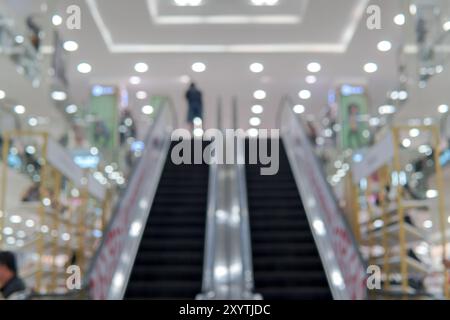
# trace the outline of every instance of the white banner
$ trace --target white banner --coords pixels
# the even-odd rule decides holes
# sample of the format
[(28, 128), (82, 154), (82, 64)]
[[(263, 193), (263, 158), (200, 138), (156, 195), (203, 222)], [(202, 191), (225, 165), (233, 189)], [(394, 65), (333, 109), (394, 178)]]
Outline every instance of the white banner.
[[(81, 168), (74, 162), (72, 157), (68, 151), (53, 140), (49, 138), (47, 149), (47, 161), (63, 175), (67, 178), (71, 180), (77, 188), (83, 188), (82, 180), (85, 176), (83, 169)], [(103, 202), (106, 194), (106, 189), (96, 180), (89, 174), (87, 186), (89, 194), (94, 197)]]
[(354, 163), (352, 167), (352, 173), (353, 181), (355, 184), (359, 183), (361, 179), (368, 177), (385, 164), (389, 162), (393, 158), (394, 154), (394, 149), (392, 133), (389, 134), (377, 144), (368, 150), (364, 156), (362, 161), (358, 163)]

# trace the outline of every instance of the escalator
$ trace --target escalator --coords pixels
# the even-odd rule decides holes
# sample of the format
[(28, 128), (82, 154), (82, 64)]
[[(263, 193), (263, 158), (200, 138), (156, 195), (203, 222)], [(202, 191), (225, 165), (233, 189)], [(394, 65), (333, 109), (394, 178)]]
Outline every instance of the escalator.
[(132, 271), (125, 296), (126, 299), (195, 299), (196, 295), (201, 292), (207, 205), (208, 183), (208, 165), (204, 164), (196, 165), (176, 165), (172, 163), (170, 153), (175, 144), (172, 144), (155, 197), (154, 201)]
[[(271, 300), (319, 300), (332, 299), (331, 291), (329, 287), (327, 279), (303, 206), (283, 145), (280, 142), (280, 168), (278, 174), (271, 176), (263, 176), (260, 171), (261, 165), (247, 165), (246, 167), (251, 236), (252, 240), (255, 292), (262, 294), (263, 298)], [(247, 160), (249, 147), (247, 142)]]

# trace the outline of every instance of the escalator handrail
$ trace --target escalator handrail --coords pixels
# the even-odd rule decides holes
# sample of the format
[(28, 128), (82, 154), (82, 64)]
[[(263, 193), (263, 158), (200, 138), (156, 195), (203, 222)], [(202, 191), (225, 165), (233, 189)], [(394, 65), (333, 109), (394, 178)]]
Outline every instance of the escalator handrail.
[[(319, 170), (320, 174), (320, 179), (326, 182), (322, 185), (325, 185), (327, 189), (327, 192), (334, 203), (339, 217), (345, 228), (349, 237), (350, 244), (355, 250), (357, 258), (364, 269), (362, 272), (364, 272), (368, 269), (365, 261), (362, 256), (357, 242), (355, 238), (347, 218), (339, 206), (337, 201), (336, 196), (328, 182), (326, 180), (325, 176), (326, 176), (322, 166), (318, 165)], [(297, 114), (293, 112), (292, 108), (294, 105), (293, 99), (289, 95), (285, 95), (281, 100), (277, 114), (276, 120), (279, 128), (282, 129), (282, 115), (285, 110), (288, 106), (292, 115), (299, 126), (305, 132), (304, 126)], [(311, 155), (312, 156), (316, 164), (321, 162), (314, 151)], [(312, 151), (314, 149), (311, 142), (308, 138), (304, 142), (309, 145)], [(365, 296), (367, 299), (367, 288), (365, 291)], [(330, 283), (332, 286), (332, 279), (328, 279)], [(308, 212), (307, 206), (305, 206), (305, 211)], [(330, 276), (327, 272), (327, 276), (330, 278)], [(324, 264), (325, 269), (328, 267)], [(335, 252), (335, 254), (341, 254), (336, 252)], [(319, 248), (319, 254), (320, 252), (320, 246)], [(315, 235), (315, 232), (312, 233)]]
[[(216, 243), (215, 231), (217, 203), (218, 203), (217, 195), (218, 191), (218, 166), (215, 161), (211, 161), (209, 168), (208, 193), (206, 219), (205, 241), (204, 250), (204, 256), (202, 278), (202, 292), (198, 294), (197, 299), (202, 300), (214, 298), (215, 294), (214, 281), (215, 253)], [(221, 114), (222, 110), (221, 100), (219, 97), (217, 104), (217, 126), (220, 130), (222, 124)]]
[(211, 164), (209, 170), (208, 193), (208, 203), (206, 219), (207, 219), (206, 228), (205, 239), (204, 260), (203, 271), (202, 294), (199, 295), (199, 299), (206, 299), (215, 297), (214, 290), (214, 262), (216, 242), (215, 239), (216, 210), (217, 204), (217, 178), (218, 168), (217, 164)]
[(236, 166), (237, 174), (238, 192), (241, 221), (240, 227), (241, 229), (241, 249), (244, 281), (243, 286), (244, 291), (243, 294), (246, 299), (253, 299), (257, 297), (254, 293), (254, 279), (252, 250), (251, 237), (248, 203), (247, 185), (246, 181), (245, 150), (245, 138), (241, 137), (238, 142), (237, 153), (238, 151), (237, 157), (238, 161)]
[[(114, 206), (113, 213), (105, 229), (99, 246), (88, 268), (86, 275), (83, 279), (83, 283), (82, 290), (88, 290), (90, 284), (89, 282), (93, 273), (95, 266), (99, 259), (101, 253), (105, 246), (108, 234), (110, 234), (111, 230), (118, 215), (121, 205), (121, 201), (126, 195), (131, 183), (125, 189), (121, 190), (120, 194), (117, 201)], [(144, 140), (145, 142), (146, 148), (150, 148), (154, 147), (150, 143), (152, 139), (156, 126), (161, 119), (165, 105), (163, 104), (157, 108), (157, 112), (150, 127), (147, 132)], [(173, 104), (171, 99), (168, 96), (165, 101), (172, 117), (173, 124), (174, 128), (177, 124), (176, 112), (174, 112)], [(130, 176), (129, 180), (130, 182), (134, 181), (141, 163), (142, 156), (133, 167)]]

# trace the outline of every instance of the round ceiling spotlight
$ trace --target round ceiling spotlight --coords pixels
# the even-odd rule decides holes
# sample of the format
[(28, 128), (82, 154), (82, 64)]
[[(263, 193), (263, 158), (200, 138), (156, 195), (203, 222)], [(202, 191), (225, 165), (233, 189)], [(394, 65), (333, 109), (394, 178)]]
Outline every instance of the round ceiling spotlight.
[(449, 106), (445, 104), (441, 105), (438, 108), (439, 113), (444, 114), (448, 112), (449, 110)]
[(0, 100), (1, 100), (5, 99), (6, 95), (6, 92), (2, 90), (0, 90)]
[(81, 74), (86, 74), (91, 72), (92, 70), (92, 66), (90, 64), (86, 63), (80, 63), (77, 68), (78, 72), (83, 73)]
[(317, 81), (317, 77), (313, 75), (310, 75), (305, 78), (306, 83), (311, 84), (315, 84)]
[(306, 90), (301, 90), (298, 95), (299, 95), (300, 99), (305, 100), (306, 100), (310, 99), (312, 95), (311, 92), (312, 91)]
[(147, 106), (142, 107), (142, 113), (146, 115), (150, 115), (153, 114), (154, 110), (153, 106), (149, 105), (145, 105)]
[(384, 115), (388, 115), (393, 114), (397, 111), (396, 110), (395, 106), (389, 105), (384, 105), (379, 107), (379, 114)]
[(136, 98), (140, 100), (145, 100), (148, 96), (147, 92), (143, 91), (138, 91), (136, 94)]
[(370, 62), (372, 63), (368, 63), (364, 65), (364, 71), (367, 73), (375, 73), (378, 69), (378, 68), (377, 64)]
[(401, 26), (405, 24), (406, 22), (406, 18), (404, 14), (399, 14), (394, 17), (394, 23), (397, 25)]
[(135, 85), (139, 85), (141, 82), (141, 78), (136, 76), (134, 76), (129, 79), (130, 84)]
[(66, 51), (71, 52), (77, 51), (79, 47), (78, 43), (74, 41), (66, 41), (65, 43), (64, 41), (63, 47)]
[(78, 111), (78, 107), (74, 104), (70, 104), (72, 105), (68, 105), (66, 108), (66, 113), (70, 114), (74, 114)]
[(254, 73), (260, 73), (264, 71), (264, 66), (260, 63), (254, 63), (250, 65), (250, 71)]
[(149, 70), (149, 66), (145, 63), (141, 62), (139, 63), (137, 63), (134, 68), (135, 68), (135, 71), (139, 73), (144, 73), (148, 71)]
[(444, 32), (445, 31), (450, 31), (450, 21), (446, 21), (443, 25)]
[(251, 0), (251, 3), (255, 6), (273, 6), (278, 5), (279, 1), (280, 0)]
[(249, 137), (254, 138), (258, 137), (259, 133), (258, 129), (254, 128), (250, 128), (247, 132), (249, 136)]
[(55, 26), (60, 26), (63, 22), (63, 18), (61, 16), (57, 15), (53, 15), (52, 18), (52, 24)]
[(296, 105), (293, 107), (293, 111), (297, 114), (303, 114), (305, 111), (305, 107), (302, 105)]
[(253, 95), (255, 99), (260, 100), (264, 100), (267, 96), (266, 92), (263, 90), (256, 90)]
[(16, 105), (14, 108), (14, 112), (17, 114), (24, 114), (26, 112), (26, 108), (22, 105)]
[(204, 0), (174, 0), (175, 5), (180, 6), (198, 6), (202, 5), (203, 1)]
[(63, 91), (53, 91), (51, 94), (52, 99), (56, 101), (63, 101), (67, 99), (67, 93)]
[(264, 110), (263, 106), (259, 105), (254, 105), (251, 110), (253, 110), (251, 111), (255, 114), (262, 114)]
[(253, 126), (259, 126), (261, 123), (261, 119), (258, 117), (252, 117), (249, 121), (250, 125)]
[(192, 70), (197, 73), (201, 73), (205, 71), (206, 71), (206, 65), (204, 63), (200, 62), (197, 62), (192, 65)]
[(316, 73), (321, 71), (321, 66), (320, 64), (316, 62), (311, 62), (313, 63), (309, 63), (307, 67), (307, 70), (312, 73)]
[(378, 50), (382, 52), (387, 52), (391, 50), (392, 48), (392, 43), (389, 41), (380, 41), (377, 46)]

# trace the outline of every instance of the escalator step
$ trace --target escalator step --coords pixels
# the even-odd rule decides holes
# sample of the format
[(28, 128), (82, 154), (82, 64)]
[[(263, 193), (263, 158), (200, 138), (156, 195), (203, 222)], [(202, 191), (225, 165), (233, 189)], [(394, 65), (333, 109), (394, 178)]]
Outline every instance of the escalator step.
[(162, 299), (183, 300), (194, 299), (201, 291), (207, 202), (208, 176), (209, 171), (207, 165), (174, 165), (168, 157), (155, 197), (148, 220), (132, 270), (125, 297), (127, 299)]
[(293, 176), (282, 144), (280, 144), (280, 171), (275, 176), (261, 176), (258, 165), (247, 166), (247, 180), (253, 259), (255, 286), (255, 291), (263, 295), (264, 299), (275, 300), (313, 300), (331, 299), (331, 293), (323, 267), (297, 188), (295, 180)]

